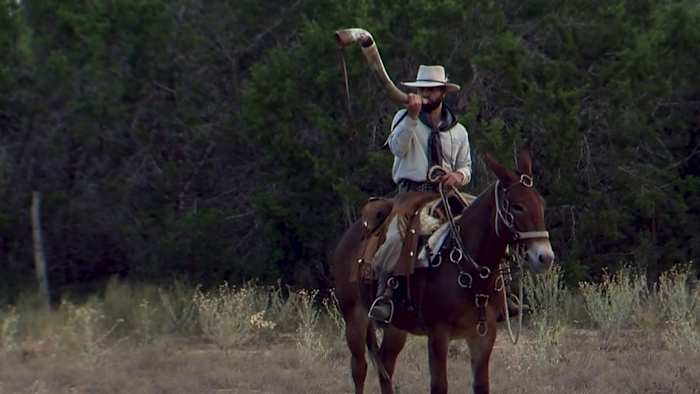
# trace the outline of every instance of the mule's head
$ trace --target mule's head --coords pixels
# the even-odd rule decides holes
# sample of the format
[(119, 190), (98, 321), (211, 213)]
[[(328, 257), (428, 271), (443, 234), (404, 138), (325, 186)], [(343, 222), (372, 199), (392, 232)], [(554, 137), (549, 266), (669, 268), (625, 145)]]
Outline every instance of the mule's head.
[(498, 178), (495, 190), (496, 211), (494, 215), (494, 230), (501, 236), (510, 237), (510, 243), (524, 251), (526, 264), (533, 272), (542, 272), (550, 267), (554, 260), (554, 255), (545, 226), (544, 213), (545, 201), (534, 186), (531, 159), (528, 150), (522, 150), (518, 158), (518, 171), (513, 171), (504, 167), (488, 154), (485, 155), (485, 160), (488, 166)]

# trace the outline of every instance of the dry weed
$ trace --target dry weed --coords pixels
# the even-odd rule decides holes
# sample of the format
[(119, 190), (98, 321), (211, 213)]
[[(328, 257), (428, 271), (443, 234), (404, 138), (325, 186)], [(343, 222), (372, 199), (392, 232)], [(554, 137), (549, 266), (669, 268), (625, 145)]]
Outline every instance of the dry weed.
[(183, 282), (175, 280), (171, 285), (164, 287), (158, 287), (151, 285), (135, 285), (119, 281), (115, 278), (109, 281), (106, 287), (102, 304), (106, 323), (122, 321), (114, 334), (132, 339), (139, 344), (148, 343), (163, 335), (176, 334), (190, 335), (197, 332), (198, 325), (194, 297), (200, 287), (188, 287)]
[(688, 285), (688, 280), (690, 273), (690, 266), (682, 267), (677, 267), (665, 273), (660, 277), (657, 294), (658, 300), (665, 322), (665, 326), (662, 337), (666, 345), (671, 349), (681, 352), (695, 352), (700, 351), (700, 333), (698, 333), (697, 320), (698, 301), (700, 297), (700, 289), (691, 289)]
[(344, 342), (345, 323), (337, 306), (337, 300), (332, 290), (328, 297), (319, 300), (319, 291), (313, 291), (299, 290), (290, 298), (297, 312), (296, 318), (297, 322), (297, 327), (295, 331), (295, 340), (298, 353), (301, 362), (319, 362), (343, 358), (347, 349)]
[(633, 274), (630, 269), (624, 269), (612, 276), (605, 274), (601, 283), (579, 283), (579, 289), (583, 297), (586, 308), (590, 318), (599, 328), (604, 344), (608, 343), (612, 336), (624, 328), (630, 328), (638, 325), (637, 318), (640, 314), (642, 302), (648, 297), (648, 291), (646, 285), (646, 276), (642, 274)]
[(269, 310), (271, 318), (276, 324), (278, 330), (284, 332), (294, 332), (298, 324), (298, 316), (297, 305), (299, 302), (299, 293), (292, 291), (289, 287), (278, 284), (279, 285), (270, 287), (266, 290), (269, 294)]
[(332, 333), (339, 338), (343, 338), (345, 331), (345, 321), (343, 318), (338, 305), (338, 301), (335, 295), (334, 291), (331, 291), (329, 297), (322, 299), (323, 314), (327, 317)]
[(197, 311), (199, 324), (204, 336), (224, 350), (229, 350), (236, 346), (247, 344), (253, 341), (270, 337), (277, 324), (268, 317), (268, 294), (265, 290), (249, 284), (241, 287), (230, 286), (225, 283), (212, 292), (206, 293), (199, 291), (194, 298), (194, 303)]
[(562, 358), (560, 347), (562, 335), (565, 329), (565, 308), (566, 300), (570, 298), (567, 291), (564, 287), (560, 267), (556, 266), (542, 274), (536, 275), (528, 274), (522, 277), (527, 290), (526, 294), (531, 313), (530, 318), (532, 329), (532, 334), (529, 341), (527, 354), (532, 359), (533, 363), (539, 366), (553, 365), (558, 363)]
[(298, 298), (296, 305), (299, 324), (297, 328), (295, 337), (300, 361), (304, 364), (318, 360), (327, 359), (330, 353), (325, 337), (319, 328), (321, 313), (314, 305), (318, 294), (317, 289), (310, 292), (301, 289), (297, 294)]
[(197, 293), (199, 293), (200, 285), (192, 289), (179, 281), (175, 281), (173, 287), (167, 290), (163, 288), (159, 287), (158, 292), (160, 304), (166, 313), (168, 327), (170, 332), (178, 333), (187, 335), (193, 333), (197, 325), (196, 306), (194, 300)]
[[(187, 302), (195, 288), (185, 289), (179, 295), (155, 288), (119, 288), (120, 294), (131, 294), (128, 299), (116, 300), (113, 292), (110, 309), (98, 298), (79, 305), (67, 303), (51, 312), (40, 309), (4, 309), (0, 315), (1, 353), (9, 335), (20, 351), (0, 354), (0, 393), (97, 393), (120, 392), (159, 393), (242, 392), (289, 393), (352, 392), (352, 381), (349, 370), (349, 353), (341, 338), (343, 322), (331, 296), (323, 300), (314, 292), (247, 285), (196, 293), (219, 307), (218, 314), (200, 314), (201, 299), (187, 313)], [(563, 287), (558, 273), (552, 272), (530, 287), (528, 302), (534, 310), (520, 345), (512, 346), (505, 335), (499, 335), (492, 358), (492, 388), (494, 392), (514, 393), (535, 392), (609, 393), (626, 392), (696, 392), (700, 378), (700, 352), (678, 354), (667, 349), (661, 341), (661, 327), (657, 330), (658, 344), (650, 343), (647, 333), (636, 330), (620, 330), (609, 347), (604, 347), (598, 330), (569, 328), (569, 314), (560, 311), (574, 302)], [(394, 382), (400, 393), (422, 393), (428, 391), (430, 374), (425, 338), (410, 336), (400, 357)], [(221, 318), (219, 323), (230, 325), (222, 332), (240, 336), (240, 330), (251, 330), (249, 346), (231, 345), (240, 339), (222, 338), (224, 345), (218, 347), (198, 336), (162, 336), (169, 321), (194, 319)], [(671, 301), (659, 302), (658, 316), (670, 321), (673, 315), (697, 323), (689, 317), (698, 312), (697, 293), (690, 293), (682, 277), (669, 275), (668, 280), (659, 286), (656, 298)], [(449, 350), (448, 376), (452, 392), (470, 386), (469, 350), (464, 341), (454, 341)], [(669, 348), (690, 347), (673, 341), (692, 338), (682, 332), (689, 327), (668, 325), (682, 334), (672, 338), (670, 329), (664, 334)], [(132, 338), (154, 337), (149, 343), (114, 341), (118, 330)], [(367, 376), (367, 388), (370, 393), (379, 391), (375, 371)], [(115, 319), (119, 316), (131, 319), (114, 329)], [(163, 295), (172, 302), (172, 313), (164, 306)], [(233, 329), (231, 323), (242, 324), (244, 328)]]
[(4, 313), (0, 334), (0, 341), (1, 349), (5, 352), (12, 352), (18, 350), (19, 346), (18, 341), (18, 329), (20, 316), (17, 312), (15, 307), (10, 307), (7, 312)]
[(110, 327), (105, 325), (105, 315), (101, 303), (95, 300), (92, 300), (82, 305), (76, 305), (64, 299), (61, 304), (60, 308), (66, 317), (65, 323), (61, 330), (61, 342), (66, 348), (78, 350), (81, 357), (88, 365), (95, 366), (111, 352), (111, 346), (106, 342), (108, 338), (122, 321), (120, 319)]
[(138, 337), (142, 343), (151, 343), (156, 336), (154, 324), (155, 322), (153, 318), (155, 308), (147, 298), (143, 298), (139, 304), (137, 309), (136, 330)]

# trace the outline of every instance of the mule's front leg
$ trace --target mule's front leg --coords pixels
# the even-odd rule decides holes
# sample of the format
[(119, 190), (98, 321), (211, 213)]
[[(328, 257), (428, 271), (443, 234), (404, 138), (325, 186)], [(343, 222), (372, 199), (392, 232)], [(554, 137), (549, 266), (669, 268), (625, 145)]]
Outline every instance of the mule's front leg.
[(475, 394), (487, 394), (490, 392), (489, 383), (489, 362), (496, 336), (496, 327), (495, 320), (487, 322), (488, 328), (487, 334), (484, 336), (475, 335), (467, 340), (470, 350), (472, 373), (473, 371), (473, 388)]
[(442, 394), (447, 393), (447, 358), (449, 342), (449, 334), (445, 328), (439, 328), (431, 329), (428, 339), (428, 344), (429, 362), (431, 377), (431, 394)]

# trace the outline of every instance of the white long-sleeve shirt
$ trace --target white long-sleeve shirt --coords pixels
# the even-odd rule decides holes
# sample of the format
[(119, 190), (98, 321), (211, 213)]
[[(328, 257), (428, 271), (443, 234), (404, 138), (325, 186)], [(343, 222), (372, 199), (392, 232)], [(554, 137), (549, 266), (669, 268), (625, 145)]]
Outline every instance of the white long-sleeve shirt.
[[(406, 110), (402, 109), (396, 113), (392, 122), (394, 127), (389, 136), (387, 142), (394, 156), (392, 175), (394, 182), (398, 184), (401, 179), (406, 179), (417, 182), (425, 182), (430, 165), (430, 156), (428, 150), (428, 144), (431, 128), (418, 119), (413, 119), (405, 114)], [(471, 180), (472, 167), (468, 134), (465, 128), (462, 124), (456, 122), (450, 129), (439, 133), (442, 149), (443, 161), (442, 166), (450, 170), (459, 172), (464, 175), (463, 186)]]

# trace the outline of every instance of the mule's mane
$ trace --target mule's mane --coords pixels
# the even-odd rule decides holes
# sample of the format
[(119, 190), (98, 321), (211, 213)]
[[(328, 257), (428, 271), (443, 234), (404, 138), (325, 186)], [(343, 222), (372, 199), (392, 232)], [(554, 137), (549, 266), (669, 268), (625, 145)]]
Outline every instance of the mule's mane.
[(458, 220), (460, 224), (467, 222), (469, 217), (473, 216), (478, 209), (482, 209), (481, 205), (489, 203), (489, 197), (492, 195), (495, 182), (487, 187), (473, 200), (471, 204), (462, 211), (461, 216)]
[[(493, 211), (498, 209), (493, 195), (498, 183), (495, 183), (488, 186), (468, 207), (464, 209), (461, 216), (456, 222), (458, 226), (462, 245), (460, 246), (463, 250), (465, 256), (469, 256), (477, 271), (485, 267), (493, 270), (505, 253), (507, 241), (498, 235), (494, 227), (494, 215), (499, 215)], [(496, 242), (487, 247), (483, 244), (486, 242)]]

